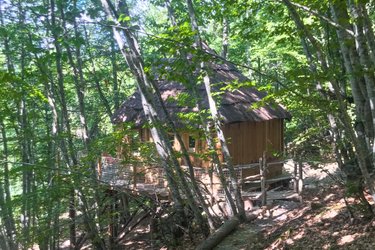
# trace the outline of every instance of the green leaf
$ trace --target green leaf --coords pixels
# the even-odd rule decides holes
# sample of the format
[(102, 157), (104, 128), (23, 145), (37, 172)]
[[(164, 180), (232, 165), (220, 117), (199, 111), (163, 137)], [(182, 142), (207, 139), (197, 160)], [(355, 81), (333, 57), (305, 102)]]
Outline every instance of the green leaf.
[(127, 15), (123, 14), (121, 14), (118, 19), (119, 22), (127, 22), (131, 20), (131, 17)]

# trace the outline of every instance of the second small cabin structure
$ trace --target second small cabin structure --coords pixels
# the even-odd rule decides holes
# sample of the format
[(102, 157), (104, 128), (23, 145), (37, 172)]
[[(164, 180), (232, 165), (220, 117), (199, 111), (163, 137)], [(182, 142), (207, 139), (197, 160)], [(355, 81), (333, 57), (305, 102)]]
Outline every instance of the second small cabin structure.
[[(267, 94), (252, 87), (241, 87), (237, 89), (223, 91), (223, 87), (235, 82), (245, 82), (250, 81), (232, 65), (228, 63), (210, 63), (210, 81), (214, 93), (220, 91), (218, 111), (222, 119), (222, 128), (228, 144), (233, 163), (238, 168), (242, 168), (242, 178), (260, 173), (258, 168), (252, 167), (266, 151), (267, 162), (276, 161), (278, 156), (282, 153), (284, 141), (284, 119), (290, 119), (290, 114), (281, 106), (277, 104), (262, 106), (258, 108), (253, 108), (254, 104), (261, 101)], [(199, 124), (192, 130), (190, 124), (186, 125), (179, 115), (198, 111), (195, 105), (189, 106), (180, 106), (176, 100), (179, 95), (188, 94), (186, 89), (181, 83), (162, 80), (158, 80), (159, 91), (167, 109), (181, 133), (185, 146), (191, 153), (191, 158), (195, 167), (205, 169), (210, 166), (210, 161), (196, 157), (196, 153), (202, 153), (207, 149), (205, 141), (201, 136)], [(140, 138), (145, 141), (152, 140), (149, 129), (145, 127), (146, 121), (141, 102), (140, 94), (136, 91), (130, 98), (123, 102), (112, 118), (113, 123), (117, 124), (131, 121), (139, 132)], [(282, 174), (282, 164), (276, 164), (268, 169), (267, 177), (270, 178)], [(203, 85), (200, 85), (199, 91), (204, 109), (209, 109), (207, 96)], [(172, 137), (174, 147), (177, 152), (181, 148), (177, 141)]]

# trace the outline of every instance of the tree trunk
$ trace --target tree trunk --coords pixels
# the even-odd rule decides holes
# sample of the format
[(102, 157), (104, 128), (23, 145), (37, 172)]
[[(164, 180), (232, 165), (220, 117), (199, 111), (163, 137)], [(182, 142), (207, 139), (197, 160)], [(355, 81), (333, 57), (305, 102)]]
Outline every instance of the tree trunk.
[[(79, 115), (81, 127), (82, 138), (86, 151), (88, 151), (88, 145), (89, 141), (87, 124), (86, 119), (84, 97), (84, 91), (85, 81), (83, 76), (81, 55), (80, 48), (80, 44), (75, 45), (75, 52), (76, 60), (74, 60), (72, 50), (71, 52), (70, 44), (66, 42), (64, 43), (68, 58), (68, 60), (73, 72), (73, 77), (78, 103), (79, 111)], [(59, 2), (60, 13), (61, 15), (62, 27), (64, 28), (65, 32), (66, 39), (68, 39), (68, 30), (66, 24), (63, 2)], [(79, 40), (78, 29), (74, 16), (73, 22), (75, 37), (76, 40)], [(74, 1), (74, 7), (76, 5), (76, 1)]]
[[(229, 171), (230, 181), (230, 187), (233, 187), (235, 199), (238, 211), (239, 218), (242, 220), (246, 220), (245, 212), (242, 198), (240, 186), (238, 184), (237, 176), (233, 166), (232, 160), (223, 131), (222, 131), (220, 122), (221, 118), (218, 112), (216, 104), (212, 96), (210, 81), (208, 74), (206, 70), (205, 62), (201, 62), (201, 69), (204, 73), (204, 84), (209, 103), (209, 107), (212, 118), (214, 125), (215, 131), (220, 142), (221, 148), (224, 158), (225, 164)], [(187, 0), (188, 11), (191, 22), (192, 28), (196, 33), (196, 43), (200, 50), (204, 52), (203, 44), (200, 35), (198, 25), (196, 18), (193, 4), (191, 0)]]
[(228, 56), (229, 42), (229, 24), (228, 17), (225, 16), (225, 12), (224, 14), (223, 21), (222, 25), (223, 25), (222, 43), (222, 51), (221, 56), (226, 60)]
[(364, 34), (366, 37), (369, 48), (370, 56), (372, 60), (372, 64), (374, 64), (375, 66), (375, 36), (374, 34), (372, 21), (369, 16), (365, 5), (367, 1), (358, 1), (357, 3), (359, 8), (362, 15), (363, 21), (363, 30)]
[[(32, 220), (31, 207), (32, 206), (31, 201), (28, 197), (31, 193), (33, 189), (33, 171), (30, 167), (31, 159), (31, 139), (32, 135), (31, 133), (26, 104), (26, 93), (22, 93), (22, 97), (18, 105), (18, 121), (20, 129), (17, 135), (21, 149), (21, 157), (23, 166), (22, 177), (22, 212), (22, 228), (23, 234), (25, 241), (25, 245), (28, 245), (30, 242), (30, 229)], [(25, 78), (26, 54), (25, 47), (25, 43), (26, 42), (22, 41), (20, 50), (20, 74), (22, 82)], [(23, 29), (25, 24), (25, 13), (21, 1), (17, 2), (18, 12), (18, 24), (20, 29)]]
[(370, 110), (370, 114), (372, 122), (372, 135), (370, 139), (370, 143), (372, 151), (371, 153), (372, 157), (372, 161), (375, 162), (375, 131), (374, 133), (375, 125), (375, 81), (373, 69), (374, 69), (374, 65), (371, 60), (369, 56), (369, 52), (367, 43), (363, 33), (364, 32), (363, 25), (363, 14), (358, 6), (351, 1), (350, 1), (349, 7), (351, 11), (352, 18), (354, 19), (353, 25), (356, 45), (359, 57), (360, 64), (362, 67), (362, 71), (364, 79), (365, 79), (366, 87), (367, 98), (369, 102)]
[(16, 234), (16, 229), (15, 222), (13, 214), (13, 207), (11, 198), (10, 185), (9, 175), (8, 156), (8, 141), (6, 133), (5, 126), (4, 122), (1, 120), (0, 122), (2, 142), (2, 150), (3, 172), (2, 170), (3, 179), (1, 184), (1, 197), (0, 197), (2, 205), (0, 206), (2, 218), (5, 227), (8, 244), (10, 249), (14, 250), (18, 248), (17, 242), (15, 238)]
[(120, 108), (119, 89), (117, 73), (117, 68), (116, 57), (115, 44), (112, 38), (111, 41), (111, 60), (112, 70), (113, 88), (114, 107), (114, 110), (118, 110), (119, 106)]
[[(162, 166), (166, 173), (166, 175), (175, 205), (176, 211), (179, 217), (180, 223), (185, 224), (185, 217), (183, 207), (183, 203), (179, 189), (178, 184), (175, 179), (175, 175), (171, 169), (171, 165), (176, 163), (173, 155), (172, 146), (167, 136), (160, 126), (160, 122), (158, 118), (160, 116), (157, 111), (155, 102), (150, 91), (153, 87), (145, 73), (142, 59), (136, 39), (127, 29), (123, 30), (123, 34), (129, 47), (125, 49), (125, 44), (119, 31), (114, 26), (113, 30), (115, 38), (119, 46), (121, 52), (134, 76), (135, 76), (141, 98), (142, 104), (146, 118), (152, 126), (150, 130), (158, 153), (162, 162)], [(101, 0), (104, 9), (108, 16), (115, 20), (119, 19), (114, 8), (108, 0)], [(179, 165), (174, 167), (179, 168)], [(126, 3), (122, 3), (123, 6)]]
[(227, 236), (237, 228), (240, 223), (240, 219), (237, 217), (233, 217), (225, 222), (219, 229), (212, 234), (199, 245), (198, 245), (196, 249), (199, 250), (208, 250), (212, 249), (220, 243)]
[[(5, 207), (1, 207), (2, 211), (2, 215), (5, 227), (7, 237), (8, 245), (11, 250), (18, 248), (18, 242), (15, 237), (16, 237), (16, 226), (13, 213), (13, 208), (10, 189), (9, 169), (8, 160), (9, 153), (8, 150), (8, 142), (5, 125), (3, 118), (0, 118), (0, 124), (2, 143), (2, 153), (3, 169), (2, 174), (3, 178), (0, 180), (2, 187), (2, 191), (1, 198)], [(14, 72), (14, 67), (10, 55), (10, 49), (8, 37), (5, 34), (4, 39), (4, 51), (6, 62), (7, 70), (10, 74)], [(4, 19), (2, 11), (2, 3), (0, 0), (0, 22), (3, 27), (4, 25)]]
[[(66, 101), (64, 83), (64, 77), (62, 67), (62, 54), (61, 47), (59, 43), (59, 39), (60, 35), (57, 29), (58, 26), (56, 21), (55, 12), (55, 0), (50, 0), (51, 18), (52, 33), (54, 41), (53, 41), (55, 48), (55, 59), (56, 63), (57, 77), (58, 93), (60, 94), (60, 98), (59, 98), (61, 106), (62, 117), (59, 132), (62, 133), (66, 132), (68, 141), (68, 149), (63, 139), (60, 141), (61, 145), (62, 152), (66, 162), (70, 166), (77, 165), (77, 160), (75, 154), (72, 137), (70, 133), (71, 130), (69, 118)], [(76, 222), (75, 193), (74, 189), (70, 191), (69, 211), (70, 223), (69, 229), (70, 233), (70, 249), (74, 249), (76, 244)]]
[[(340, 91), (341, 91), (340, 86), (334, 78), (331, 82), (334, 92), (336, 98), (338, 102), (340, 111), (342, 116), (342, 121), (345, 127), (345, 130), (353, 145), (356, 150), (358, 161), (359, 166), (366, 183), (366, 184), (369, 189), (371, 194), (375, 199), (375, 191), (374, 187), (373, 182), (369, 174), (367, 164), (367, 154), (366, 145), (358, 138), (352, 125), (351, 119), (347, 112), (346, 106)], [(295, 22), (298, 30), (309, 40), (316, 52), (319, 61), (323, 71), (328, 72), (328, 67), (322, 51), (319, 45), (316, 40), (304, 25), (298, 14), (289, 0), (282, 0), (282, 1), (288, 9), (291, 16)]]
[[(90, 49), (87, 50), (88, 56), (88, 61), (90, 62), (92, 70), (92, 77), (99, 95), (99, 97), (103, 104), (105, 108), (105, 110), (109, 118), (111, 118), (113, 114), (111, 107), (108, 100), (105, 95), (100, 85), (100, 82), (98, 76), (97, 77), (96, 67), (94, 63), (93, 56)], [(87, 47), (90, 47), (89, 41), (89, 37), (86, 28), (86, 26), (84, 26), (84, 30), (86, 43)], [(118, 94), (114, 94), (115, 96)], [(116, 75), (117, 77), (117, 72)]]
[[(228, 206), (231, 210), (231, 215), (237, 214), (237, 210), (233, 199), (228, 188), (227, 181), (222, 170), (222, 166), (217, 153), (217, 149), (213, 141), (212, 134), (210, 130), (211, 125), (207, 118), (199, 112), (199, 115), (208, 147), (211, 153), (212, 151), (211, 158), (215, 170), (218, 175), (223, 188)], [(197, 77), (193, 74), (191, 72), (185, 71), (185, 73), (188, 77), (188, 84), (187, 89), (191, 96), (195, 98), (198, 110), (203, 110), (200, 97), (199, 92), (197, 85)], [(179, 135), (175, 130), (179, 144), (182, 145), (182, 151), (186, 161), (189, 167), (190, 175), (194, 172), (189, 156), (183, 143)], [(173, 26), (177, 25), (173, 9), (169, 0), (166, 0), (165, 3), (167, 7), (168, 11), (169, 18)], [(210, 213), (204, 205), (204, 209), (208, 217), (208, 221), (212, 230), (214, 226), (212, 218), (209, 217)], [(205, 205), (205, 201), (202, 202), (200, 196), (201, 198), (200, 190), (195, 185), (196, 192), (201, 203)], [(183, 59), (189, 58), (184, 52), (180, 52)], [(188, 60), (185, 61), (189, 65), (192, 63)], [(196, 180), (192, 180), (193, 186)], [(173, 128), (174, 126), (172, 122)]]

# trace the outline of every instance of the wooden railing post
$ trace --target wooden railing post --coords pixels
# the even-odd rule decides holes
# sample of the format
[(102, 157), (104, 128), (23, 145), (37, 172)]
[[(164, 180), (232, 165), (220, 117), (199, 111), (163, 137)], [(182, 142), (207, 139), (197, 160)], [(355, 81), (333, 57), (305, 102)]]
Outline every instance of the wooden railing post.
[(136, 164), (138, 164), (134, 162), (133, 165), (133, 189), (136, 190), (137, 186), (137, 168)]
[(298, 177), (299, 175), (298, 182), (298, 194), (300, 202), (304, 201), (302, 199), (303, 183), (303, 165), (301, 161), (298, 161)]
[(262, 206), (263, 206), (267, 205), (267, 201), (266, 184), (266, 153), (264, 152), (262, 157), (259, 159), (260, 169), (261, 186), (261, 190), (262, 196), (261, 194), (262, 200)]
[(299, 189), (298, 187), (299, 183), (298, 170), (298, 166), (297, 161), (294, 161), (294, 179), (293, 184), (294, 192), (299, 193)]
[(100, 181), (102, 174), (102, 157), (101, 155), (98, 161), (97, 168), (98, 174), (98, 178)]

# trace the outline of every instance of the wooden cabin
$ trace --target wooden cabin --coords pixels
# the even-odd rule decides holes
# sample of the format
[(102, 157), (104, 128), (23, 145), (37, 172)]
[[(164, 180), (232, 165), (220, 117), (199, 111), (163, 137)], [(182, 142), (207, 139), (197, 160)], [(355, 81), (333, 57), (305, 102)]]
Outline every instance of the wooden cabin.
[[(234, 165), (241, 170), (242, 179), (259, 173), (259, 168), (255, 167), (265, 151), (268, 162), (277, 161), (283, 150), (283, 141), (284, 119), (290, 119), (290, 114), (281, 106), (277, 104), (267, 105), (254, 109), (253, 105), (263, 99), (267, 94), (252, 87), (242, 87), (233, 91), (222, 91), (222, 88), (233, 82), (242, 83), (249, 81), (246, 77), (239, 72), (234, 66), (228, 63), (210, 63), (210, 78), (213, 92), (221, 91), (218, 110), (222, 118), (222, 128), (228, 143)], [(196, 168), (204, 170), (210, 167), (210, 161), (196, 157), (196, 153), (202, 153), (207, 149), (205, 140), (201, 138), (202, 132), (199, 124), (189, 124), (181, 119), (179, 114), (185, 114), (189, 112), (197, 112), (196, 106), (180, 106), (175, 99), (182, 94), (187, 94), (186, 88), (180, 83), (159, 80), (158, 85), (163, 100), (169, 113), (179, 130), (185, 146), (191, 153), (191, 158)], [(112, 118), (113, 123), (117, 124), (131, 121), (139, 132), (140, 138), (145, 141), (152, 140), (149, 129), (144, 126), (146, 122), (144, 113), (142, 108), (140, 94), (136, 92), (120, 106)], [(280, 175), (282, 171), (282, 164), (274, 164), (268, 170), (267, 177), (271, 178)], [(203, 84), (199, 89), (199, 93), (203, 100), (201, 104), (208, 110), (208, 100)], [(171, 136), (175, 150), (179, 151), (181, 148), (176, 139)], [(180, 164), (184, 165), (183, 159)]]

